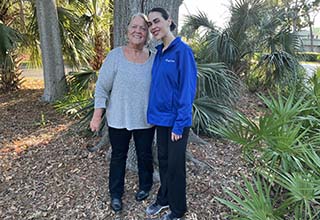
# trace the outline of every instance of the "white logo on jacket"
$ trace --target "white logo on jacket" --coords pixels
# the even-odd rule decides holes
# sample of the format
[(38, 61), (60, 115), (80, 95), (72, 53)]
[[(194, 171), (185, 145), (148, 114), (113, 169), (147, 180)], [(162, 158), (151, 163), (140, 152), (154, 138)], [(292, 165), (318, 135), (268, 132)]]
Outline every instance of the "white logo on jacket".
[(172, 59), (165, 59), (166, 62), (173, 63), (176, 61)]

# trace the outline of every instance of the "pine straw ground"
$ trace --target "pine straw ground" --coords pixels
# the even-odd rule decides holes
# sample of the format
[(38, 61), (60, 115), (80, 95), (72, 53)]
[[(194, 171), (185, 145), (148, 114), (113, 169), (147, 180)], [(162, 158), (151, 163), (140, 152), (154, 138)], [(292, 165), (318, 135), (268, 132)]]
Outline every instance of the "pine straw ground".
[[(155, 184), (149, 198), (145, 201), (139, 203), (134, 200), (134, 195), (137, 189), (137, 175), (129, 170), (126, 174), (126, 190), (123, 198), (124, 210), (121, 214), (116, 216), (109, 207), (108, 186), (108, 162), (105, 158), (105, 152), (87, 153), (86, 144), (93, 142), (92, 138), (82, 137), (76, 132), (76, 121), (57, 113), (53, 107), (40, 101), (43, 90), (43, 84), (41, 80), (27, 79), (22, 90), (0, 95), (0, 220), (19, 219), (23, 220), (38, 219), (124, 219), (133, 220), (148, 219), (144, 212), (145, 208), (154, 200), (159, 183)], [(210, 170), (200, 169), (191, 162), (187, 162), (187, 183), (188, 211), (185, 219), (192, 220), (223, 219), (230, 210), (216, 201), (215, 197), (228, 198), (222, 188), (226, 188), (235, 191), (235, 184), (241, 180), (241, 173), (246, 174), (248, 169), (242, 159), (240, 147), (227, 141), (205, 138), (211, 144), (205, 147), (190, 143), (189, 150), (199, 159), (209, 164), (214, 169)], [(256, 99), (246, 95), (241, 98), (240, 105), (242, 110), (254, 117), (256, 110)]]

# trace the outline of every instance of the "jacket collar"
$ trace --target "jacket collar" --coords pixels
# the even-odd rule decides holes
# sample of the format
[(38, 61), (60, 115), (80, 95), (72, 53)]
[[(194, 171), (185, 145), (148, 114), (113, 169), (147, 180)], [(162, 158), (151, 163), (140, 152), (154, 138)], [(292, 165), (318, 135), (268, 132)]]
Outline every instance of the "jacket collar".
[[(181, 42), (181, 37), (176, 37), (170, 44), (166, 50), (166, 51), (170, 49), (176, 45), (180, 42)], [(164, 46), (163, 42), (162, 44), (161, 44), (157, 46), (156, 47), (157, 50), (161, 52)]]

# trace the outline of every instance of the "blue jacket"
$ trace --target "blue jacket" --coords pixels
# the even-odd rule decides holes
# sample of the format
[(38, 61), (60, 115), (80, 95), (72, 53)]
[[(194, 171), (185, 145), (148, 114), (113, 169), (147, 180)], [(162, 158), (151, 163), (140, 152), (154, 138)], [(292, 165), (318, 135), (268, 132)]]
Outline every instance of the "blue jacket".
[(172, 132), (181, 136), (184, 127), (190, 127), (192, 124), (192, 105), (195, 95), (196, 89), (197, 71), (193, 53), (190, 47), (182, 41), (180, 37), (176, 37), (171, 43), (167, 49), (163, 52), (162, 51), (164, 45), (162, 44), (156, 47), (157, 51), (152, 70), (152, 78), (147, 115), (148, 123), (160, 126), (172, 127)]

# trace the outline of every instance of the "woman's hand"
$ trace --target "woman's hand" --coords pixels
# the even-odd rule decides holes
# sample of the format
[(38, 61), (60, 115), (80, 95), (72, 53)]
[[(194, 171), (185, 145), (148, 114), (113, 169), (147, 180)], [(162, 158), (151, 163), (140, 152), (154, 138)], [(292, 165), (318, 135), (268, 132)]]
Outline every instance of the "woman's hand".
[(177, 141), (182, 138), (182, 135), (178, 135), (172, 132), (171, 135), (171, 140), (174, 141), (172, 142)]
[(99, 130), (102, 119), (103, 109), (95, 109), (94, 112), (92, 119), (90, 122), (90, 127), (92, 132), (98, 132)]
[(101, 116), (100, 118), (96, 117), (95, 118), (94, 116), (90, 122), (90, 127), (92, 132), (96, 132), (99, 131), (100, 126), (102, 119), (101, 121)]

